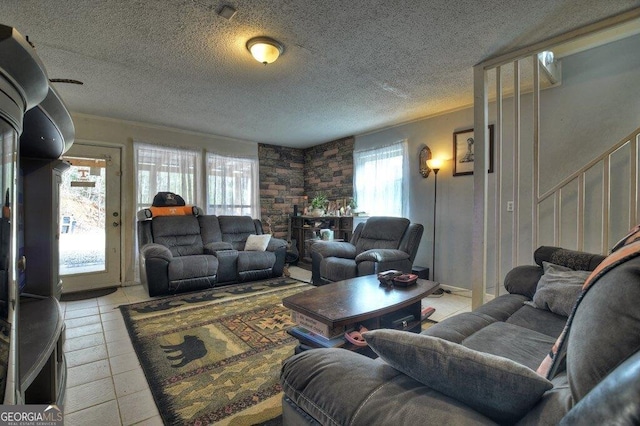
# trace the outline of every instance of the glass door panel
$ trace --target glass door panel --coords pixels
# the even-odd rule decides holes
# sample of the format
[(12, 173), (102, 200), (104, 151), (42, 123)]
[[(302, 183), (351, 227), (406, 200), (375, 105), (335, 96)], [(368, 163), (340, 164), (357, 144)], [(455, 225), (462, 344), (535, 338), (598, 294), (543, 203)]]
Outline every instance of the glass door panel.
[(116, 148), (86, 145), (75, 143), (63, 158), (71, 164), (70, 168), (63, 176), (60, 191), (60, 273), (63, 283), (63, 293), (117, 286), (121, 285), (121, 251), (120, 190), (120, 149)]
[(101, 271), (105, 271), (105, 211), (106, 187), (105, 183), (106, 167), (106, 161), (102, 159), (92, 159), (69, 157), (64, 158), (73, 165), (63, 176), (60, 196), (61, 202), (60, 215), (60, 274), (65, 275)]

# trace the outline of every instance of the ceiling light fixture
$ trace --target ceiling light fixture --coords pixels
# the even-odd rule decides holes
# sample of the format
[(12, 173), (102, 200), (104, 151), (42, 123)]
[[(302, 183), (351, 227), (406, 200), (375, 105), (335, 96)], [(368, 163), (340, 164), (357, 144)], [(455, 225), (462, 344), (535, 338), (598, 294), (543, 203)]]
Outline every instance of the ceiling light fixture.
[(247, 48), (255, 59), (265, 65), (272, 63), (284, 52), (284, 46), (279, 42), (273, 39), (266, 37), (256, 37), (248, 41), (246, 45)]

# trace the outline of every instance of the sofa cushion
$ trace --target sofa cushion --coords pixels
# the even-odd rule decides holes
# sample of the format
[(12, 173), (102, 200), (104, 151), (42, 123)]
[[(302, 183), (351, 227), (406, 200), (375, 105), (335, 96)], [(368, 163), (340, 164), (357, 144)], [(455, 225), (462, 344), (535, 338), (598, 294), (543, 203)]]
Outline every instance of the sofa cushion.
[(405, 232), (410, 223), (409, 219), (405, 218), (389, 217), (372, 217), (367, 220), (357, 241), (356, 246), (356, 255), (368, 250), (381, 248), (386, 249), (396, 249), (399, 247)]
[(282, 387), (286, 397), (318, 422), (297, 422), (298, 418), (291, 418), (285, 413), (284, 424), (363, 425), (400, 425), (423, 424), (456, 425), (495, 425), (494, 422), (464, 404), (437, 391), (401, 373), (384, 362), (365, 357), (357, 353), (339, 348), (322, 349), (305, 351), (284, 361), (281, 374)]
[(275, 254), (273, 252), (263, 251), (238, 251), (237, 268), (237, 272), (242, 272), (254, 270), (262, 270), (272, 268), (275, 262), (276, 258)]
[(169, 263), (168, 270), (168, 277), (170, 281), (178, 281), (192, 278), (207, 277), (212, 277), (216, 275), (218, 267), (218, 261), (216, 257), (212, 255), (194, 255), (175, 258)]
[(614, 369), (640, 348), (640, 310), (637, 305), (640, 300), (640, 257), (636, 257), (611, 269), (590, 286), (579, 303), (567, 338), (567, 371), (574, 400), (578, 402), (584, 397)]
[(590, 273), (589, 271), (578, 271), (565, 267), (547, 262), (543, 262), (543, 267), (544, 273), (538, 283), (537, 288), (532, 301), (526, 303), (536, 308), (550, 311), (556, 314), (567, 317), (570, 315), (584, 284)]
[(452, 316), (436, 324), (421, 332), (421, 333), (429, 336), (436, 337), (456, 343), (460, 343), (465, 339), (495, 321), (496, 320), (486, 315), (478, 314), (474, 312), (463, 312)]
[(174, 256), (185, 256), (203, 254), (203, 245), (200, 233), (200, 228), (197, 217), (193, 216), (159, 216), (152, 219), (152, 230), (154, 242), (166, 246)]
[(538, 309), (524, 304), (520, 309), (512, 314), (505, 322), (528, 329), (533, 330), (551, 337), (556, 338), (560, 335), (567, 321), (567, 317), (555, 314), (550, 311)]
[(556, 339), (553, 337), (511, 324), (503, 322), (495, 322), (480, 330), (462, 341), (462, 345), (468, 348), (482, 352), (499, 356), (504, 357), (535, 370), (540, 364), (548, 353)]
[(250, 216), (218, 216), (218, 220), (222, 236), (222, 241), (228, 242), (232, 244), (235, 250), (244, 250), (246, 239), (251, 234), (256, 234), (256, 227), (253, 220)]
[(480, 306), (474, 310), (474, 313), (486, 315), (497, 321), (505, 321), (522, 308), (524, 301), (529, 300), (525, 297), (518, 294), (504, 294)]
[(474, 311), (461, 313), (450, 317), (430, 327), (421, 333), (432, 336), (442, 338), (451, 342), (460, 343), (465, 339), (487, 326), (497, 321), (502, 321), (506, 320), (515, 312), (521, 309), (523, 301), (528, 300), (523, 296), (519, 295), (505, 294), (481, 306)]
[(385, 361), (395, 368), (429, 387), (464, 403), (497, 422), (512, 423), (519, 419), (538, 402), (544, 392), (552, 388), (552, 382), (536, 374), (533, 370), (506, 358), (480, 352), (438, 338), (395, 330), (381, 329), (364, 333), (364, 337), (371, 348)]
[(202, 215), (198, 217), (198, 219), (202, 240), (204, 245), (215, 243), (222, 242), (222, 234), (217, 216), (213, 215)]
[(265, 251), (268, 245), (272, 235), (266, 234), (260, 235), (250, 234), (247, 238), (246, 243), (244, 249), (246, 251)]

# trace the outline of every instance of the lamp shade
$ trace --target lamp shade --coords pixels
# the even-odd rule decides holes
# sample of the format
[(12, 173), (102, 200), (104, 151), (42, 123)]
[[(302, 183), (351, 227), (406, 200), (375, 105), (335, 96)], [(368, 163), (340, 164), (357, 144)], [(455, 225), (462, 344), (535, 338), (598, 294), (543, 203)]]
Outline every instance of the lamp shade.
[(442, 160), (437, 158), (432, 158), (427, 161), (427, 164), (429, 168), (434, 170), (438, 170), (441, 168), (442, 164)]
[(249, 40), (247, 43), (247, 48), (256, 60), (266, 65), (272, 63), (277, 60), (279, 56), (283, 53), (284, 49), (283, 45), (277, 41), (267, 37), (257, 37)]

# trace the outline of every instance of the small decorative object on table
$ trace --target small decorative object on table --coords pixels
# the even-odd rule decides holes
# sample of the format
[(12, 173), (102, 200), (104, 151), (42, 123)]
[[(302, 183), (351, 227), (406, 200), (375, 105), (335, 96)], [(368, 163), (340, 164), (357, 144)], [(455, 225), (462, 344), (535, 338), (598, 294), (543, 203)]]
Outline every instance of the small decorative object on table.
[(417, 275), (406, 273), (408, 274), (403, 274), (395, 278), (394, 278), (393, 282), (394, 286), (405, 287), (411, 286), (416, 284), (418, 277)]
[(325, 208), (328, 202), (327, 196), (321, 193), (312, 199), (311, 204), (312, 210), (310, 215), (317, 217), (323, 216), (325, 213)]
[(403, 275), (403, 272), (396, 270), (387, 270), (389, 271), (384, 271), (382, 272), (377, 275), (378, 279), (383, 286), (392, 286), (393, 284), (393, 280), (397, 277)]
[(414, 274), (405, 273), (401, 271), (395, 270), (388, 270), (390, 271), (385, 271), (378, 274), (378, 279), (382, 285), (389, 287), (394, 286), (403, 287), (407, 287), (413, 285), (417, 282), (418, 276)]
[(320, 236), (322, 240), (328, 241), (329, 240), (333, 240), (334, 234), (333, 230), (329, 229), (322, 229), (318, 232), (320, 232)]

